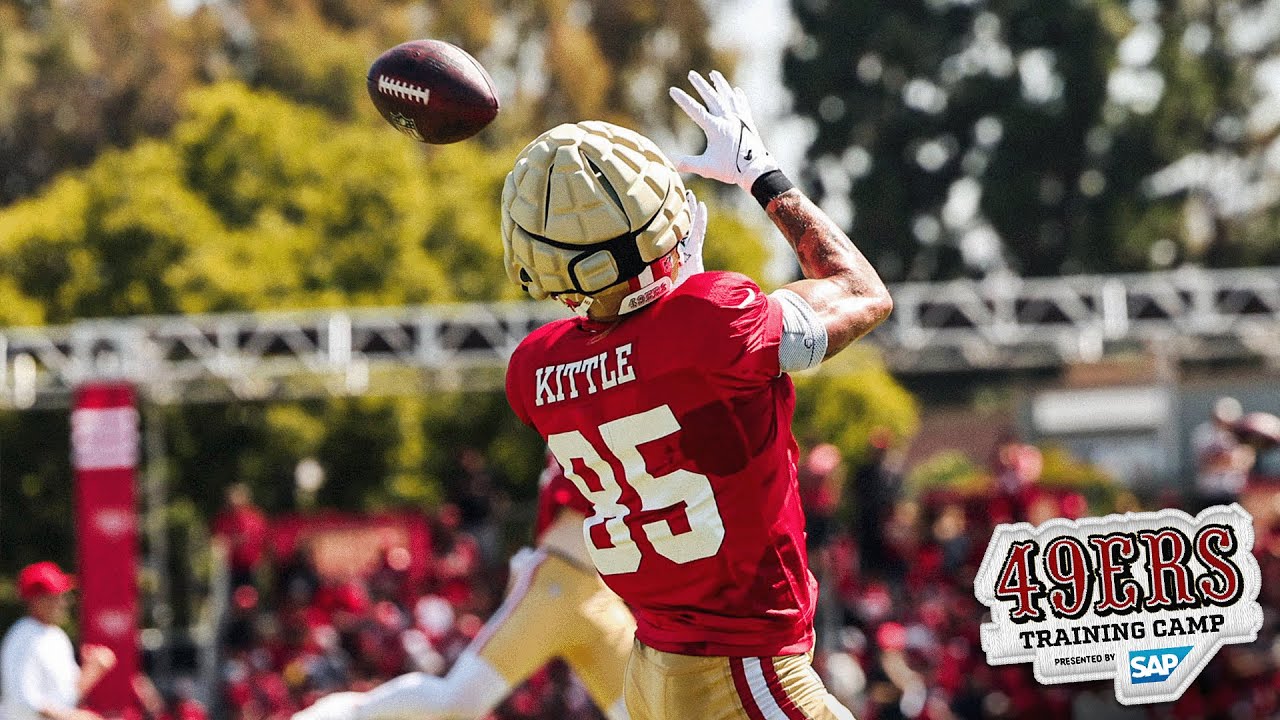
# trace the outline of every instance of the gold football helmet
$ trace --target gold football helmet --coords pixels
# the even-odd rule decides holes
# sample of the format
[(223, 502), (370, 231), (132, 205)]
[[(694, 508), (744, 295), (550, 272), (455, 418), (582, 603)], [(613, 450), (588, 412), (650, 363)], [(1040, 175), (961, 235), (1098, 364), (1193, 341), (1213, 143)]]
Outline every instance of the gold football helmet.
[(502, 199), (502, 231), (505, 265), (509, 277), (536, 298), (555, 297), (584, 315), (606, 320), (639, 308), (670, 291), (678, 266), (677, 244), (690, 229), (690, 213), (679, 173), (653, 142), (633, 131), (600, 120), (560, 125), (540, 135), (521, 152), (505, 182)]

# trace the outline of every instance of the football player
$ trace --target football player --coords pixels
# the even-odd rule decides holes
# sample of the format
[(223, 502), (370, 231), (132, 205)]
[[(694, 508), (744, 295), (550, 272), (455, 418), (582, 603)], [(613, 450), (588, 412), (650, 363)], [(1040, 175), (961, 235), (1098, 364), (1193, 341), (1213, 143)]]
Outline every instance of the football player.
[(622, 698), (624, 672), (636, 628), (633, 616), (620, 599), (603, 584), (589, 559), (581, 530), (588, 507), (580, 493), (569, 482), (552, 456), (542, 476), (536, 527), (537, 549), (525, 549), (513, 556), (507, 598), (443, 678), (417, 672), (404, 675), (366, 693), (347, 692), (330, 694), (294, 716), (294, 720), (472, 720), (486, 716), (515, 688), (554, 657), (564, 658), (609, 720), (626, 720), (627, 712)]
[[(519, 156), (503, 190), (502, 230), (508, 275), (536, 298), (556, 298), (578, 315), (534, 330), (517, 348), (507, 369), (507, 394), (516, 415), (539, 432), (592, 508), (583, 528), (587, 551), (604, 579), (635, 611), (638, 627), (625, 678), (625, 703), (633, 720), (850, 718), (811, 668), (816, 581), (809, 570), (797, 479), (797, 446), (790, 430), (795, 391), (787, 373), (814, 367), (874, 328), (891, 312), (890, 295), (875, 271), (842, 230), (786, 179), (759, 136), (744, 94), (714, 71), (709, 82), (695, 72), (689, 77), (702, 102), (673, 87), (672, 98), (706, 134), (707, 150), (673, 165), (651, 141), (627, 129), (596, 121), (561, 125), (536, 138)], [(741, 187), (753, 195), (794, 248), (805, 278), (767, 295), (749, 277), (727, 272), (702, 272), (681, 283), (680, 241), (690, 229), (691, 210), (677, 169)]]

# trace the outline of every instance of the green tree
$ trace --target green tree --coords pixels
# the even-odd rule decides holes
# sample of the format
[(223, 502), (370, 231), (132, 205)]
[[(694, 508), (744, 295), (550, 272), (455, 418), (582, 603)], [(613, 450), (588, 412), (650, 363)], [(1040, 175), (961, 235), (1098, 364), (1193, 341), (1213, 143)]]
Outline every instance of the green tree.
[[(65, 174), (39, 194), (0, 212), (0, 322), (14, 324), (62, 323), (85, 317), (517, 298), (520, 290), (508, 281), (502, 268), (497, 199), (516, 147), (493, 151), (473, 142), (430, 148), (406, 141), (381, 122), (342, 121), (317, 108), (224, 82), (190, 93), (171, 135), (105, 153), (87, 169)], [(530, 496), (541, 458), (535, 435), (518, 425), (500, 394), (436, 397), (429, 403), (411, 398), (265, 405), (250, 403), (176, 410), (163, 414), (177, 464), (177, 494), (211, 514), (221, 501), (221, 488), (233, 481), (250, 482), (267, 508), (292, 508), (292, 470), (301, 456), (314, 455), (330, 470), (331, 482), (318, 500), (327, 505), (370, 507), (391, 503), (435, 501), (449, 478), (457, 445), (470, 442), (485, 450), (519, 495)], [(758, 237), (731, 212), (712, 214), (708, 265), (759, 274), (768, 257)]]
[(875, 349), (864, 346), (853, 346), (811, 372), (796, 374), (794, 378), (797, 394), (793, 425), (798, 440), (807, 444), (830, 442), (839, 447), (846, 461), (855, 465), (865, 457), (869, 449), (869, 439), (876, 430), (888, 431), (895, 440), (909, 438), (918, 428), (918, 410), (915, 399), (889, 373)]
[(398, 0), (247, 0), (235, 4), (221, 3), (203, 8), (191, 21), (208, 29), (207, 42), (201, 49), (208, 61), (222, 69), (223, 77), (236, 78), (256, 88), (276, 92), (292, 100), (320, 107), (334, 117), (348, 119), (361, 115), (369, 117), (376, 115), (366, 97), (365, 76), (368, 66), (383, 49), (428, 33), (421, 17), (421, 4)]
[(105, 148), (127, 146), (139, 138), (166, 132), (176, 118), (176, 98), (197, 79), (198, 70), (184, 26), (170, 13), (165, 0), (105, 0), (101, 2), (77, 3), (31, 0), (0, 3), (0, 205), (31, 193), (64, 169), (87, 165)]
[(937, 453), (918, 464), (908, 476), (906, 484), (912, 495), (923, 495), (932, 491), (973, 492), (990, 492), (993, 482), (989, 475), (976, 465), (964, 452), (957, 450), (945, 450)]
[(716, 52), (708, 42), (709, 19), (703, 5), (695, 0), (675, 0), (663, 3), (630, 3), (607, 0), (490, 0), (476, 4), (467, 0), (444, 0), (429, 29), (439, 38), (456, 42), (476, 54), (497, 79), (506, 109), (496, 123), (502, 133), (525, 138), (560, 123), (599, 118), (661, 135), (678, 120), (674, 106), (666, 99), (666, 87), (681, 82), (689, 68), (726, 67), (730, 59)]
[(1009, 269), (1032, 275), (1114, 268), (1126, 259), (1115, 247), (1124, 237), (1113, 203), (1133, 193), (1142, 173), (1106, 175), (1117, 168), (1098, 156), (1103, 138), (1095, 133), (1104, 104), (1117, 30), (1108, 26), (1108, 16), (1116, 13), (1117, 2), (1045, 3), (1032, 0), (980, 0), (976, 2), (855, 0), (848, 2), (818, 3), (796, 0), (791, 5), (803, 33), (784, 58), (784, 74), (799, 113), (813, 121), (818, 134), (808, 152), (813, 165), (803, 178), (826, 203), (837, 206), (882, 273), (895, 280), (941, 278)]
[(1280, 116), (1276, 111), (1280, 90), (1273, 78), (1280, 59), (1280, 33), (1266, 20), (1280, 9), (1274, 0), (1221, 6), (1190, 0), (1167, 3), (1133, 5), (1122, 47), (1145, 42), (1152, 57), (1142, 68), (1163, 90), (1158, 107), (1143, 122), (1132, 124), (1130, 142), (1146, 144), (1158, 167), (1149, 170), (1142, 196), (1128, 209), (1134, 220), (1130, 252), (1154, 256), (1163, 266), (1182, 259), (1214, 267), (1280, 263), (1280, 245), (1275, 239), (1280, 217), (1280, 201), (1273, 189), (1280, 175), (1274, 158), (1280, 146)]
[[(520, 292), (503, 273), (497, 200), (515, 148), (492, 150), (470, 142), (429, 149), (402, 139), (382, 123), (343, 123), (316, 109), (226, 82), (191, 93), (171, 137), (107, 153), (86, 170), (61, 177), (43, 193), (0, 212), (0, 298), (0, 322), (15, 324), (59, 323), (82, 317), (475, 300), (515, 299)], [(757, 274), (768, 258), (759, 237), (731, 214), (714, 213), (708, 254), (714, 265)]]
[(432, 149), (425, 163), (419, 146), (402, 141), (382, 125), (337, 123), (321, 112), (231, 83), (192, 93), (171, 139), (145, 141), (128, 150), (107, 152), (89, 169), (60, 178), (45, 193), (0, 212), (0, 294), (13, 299), (0, 307), (0, 323), (64, 322), (77, 317), (365, 304), (391, 304), (512, 297), (518, 292), (502, 275), (496, 201), (507, 166), (502, 153), (487, 154), (475, 146), (461, 145)]
[[(601, 117), (659, 132), (671, 121), (664, 90), (689, 68), (719, 65), (705, 41), (706, 15), (695, 0), (675, 2), (663, 11), (595, 0), (586, 3), (441, 0), (424, 16), (422, 3), (390, 0), (257, 0), (206, 4), (189, 17), (174, 18), (163, 0), (74, 3), (0, 0), (0, 326), (66, 323), (89, 317), (518, 299), (522, 295), (503, 272), (497, 198), (516, 153), (531, 136), (558, 122)], [(328, 473), (319, 504), (350, 509), (432, 504), (445, 497), (463, 444), (481, 448), (513, 498), (532, 500), (542, 461), (542, 441), (511, 414), (502, 393), (458, 393), (433, 396), (158, 407), (144, 404), (144, 422), (163, 423), (168, 451), (172, 524), (185, 524), (217, 513), (227, 484), (246, 481), (272, 513), (297, 509), (293, 473), (301, 457), (316, 457)], [(473, 51), (512, 92), (497, 123), (476, 140), (437, 148), (410, 142), (385, 125), (365, 98), (364, 71), (377, 53), (398, 41), (429, 35), (451, 40)], [(0, 509), (24, 513), (24, 523), (5, 523), (4, 547), (26, 548), (0, 557), (0, 569), (10, 575), (38, 549), (69, 565), (74, 547), (66, 412), (0, 413)], [(769, 254), (753, 226), (713, 205), (707, 266), (761, 276)], [(859, 366), (855, 377), (869, 383), (892, 382), (885, 373)], [(816, 433), (843, 429), (840, 418), (828, 412)], [(846, 399), (865, 393), (832, 375)], [(546, 85), (523, 82), (544, 72)], [(844, 443), (858, 442), (846, 427)]]
[(185, 92), (203, 83), (236, 80), (321, 109), (338, 120), (376, 118), (365, 89), (365, 70), (378, 53), (398, 43), (425, 36), (452, 41), (477, 56), (498, 80), (506, 111), (479, 140), (491, 149), (518, 143), (559, 122), (601, 117), (657, 132), (670, 125), (672, 110), (664, 95), (667, 84), (679, 81), (687, 68), (726, 64), (707, 45), (707, 15), (697, 0), (680, 0), (662, 7), (602, 1), (443, 0), (429, 5), (407, 0), (249, 0), (203, 4), (188, 17), (175, 17), (166, 0), (100, 0), (90, 3), (0, 1), (0, 206), (35, 192), (64, 169), (87, 166), (103, 149), (128, 147), (141, 138), (163, 136), (175, 125)]
[(422, 4), (400, 0), (248, 0), (234, 4), (220, 3), (202, 10), (190, 21), (205, 41), (200, 48), (205, 66), (223, 74), (212, 77), (237, 77), (255, 87), (276, 91), (295, 101), (318, 105), (337, 117), (349, 118), (373, 113), (365, 97), (365, 70), (377, 54), (397, 43), (421, 37), (433, 37), (455, 43), (477, 57), (496, 79), (505, 107), (494, 128), (481, 136), (481, 141), (497, 146), (517, 137), (526, 139), (556, 124), (586, 119), (605, 119), (654, 131), (668, 127), (674, 118), (672, 105), (664, 99), (667, 85), (681, 81), (688, 68), (726, 64), (707, 43), (708, 16), (697, 0), (681, 0), (662, 4), (610, 2), (606, 0), (442, 0), (425, 9)]
[(69, 415), (65, 410), (53, 411), (0, 412), (0, 458), (3, 462), (0, 482), (0, 542), (6, 551), (0, 555), (5, 572), (13, 572), (27, 564), (43, 560), (54, 560), (64, 567), (70, 567), (74, 554), (74, 539), (70, 521), (73, 515), (73, 486), (71, 481)]

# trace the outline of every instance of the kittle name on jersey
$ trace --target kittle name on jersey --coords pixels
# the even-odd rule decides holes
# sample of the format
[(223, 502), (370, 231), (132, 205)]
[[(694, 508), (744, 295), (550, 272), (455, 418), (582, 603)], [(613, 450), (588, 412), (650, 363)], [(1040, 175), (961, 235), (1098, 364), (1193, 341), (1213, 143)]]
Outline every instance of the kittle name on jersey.
[(592, 394), (635, 380), (635, 371), (629, 360), (633, 346), (629, 343), (615, 348), (612, 352), (606, 351), (581, 360), (538, 368), (535, 372), (535, 405), (540, 406), (575, 398), (583, 393)]

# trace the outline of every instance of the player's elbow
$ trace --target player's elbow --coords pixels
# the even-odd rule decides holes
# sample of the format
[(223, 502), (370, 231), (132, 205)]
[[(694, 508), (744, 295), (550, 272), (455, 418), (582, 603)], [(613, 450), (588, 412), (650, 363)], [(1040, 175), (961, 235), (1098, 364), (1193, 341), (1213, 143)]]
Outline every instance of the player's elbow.
[(849, 303), (850, 311), (850, 323), (856, 327), (857, 337), (861, 337), (872, 330), (886, 320), (893, 310), (893, 300), (887, 288), (881, 283), (877, 282), (870, 288), (863, 288), (852, 298), (853, 302)]
[(827, 322), (828, 342), (825, 357), (829, 359), (867, 334), (886, 319), (892, 311), (893, 301), (886, 289), (885, 291), (851, 297), (848, 302), (843, 304), (842, 311), (838, 313)]
[(870, 311), (873, 321), (872, 327), (877, 326), (886, 320), (892, 312), (894, 305), (893, 299), (887, 288), (881, 285), (878, 292), (872, 296)]
[(850, 323), (856, 329), (858, 337), (870, 331), (888, 318), (893, 309), (893, 301), (887, 286), (874, 273), (870, 275), (858, 275), (848, 278), (842, 289), (845, 297), (843, 304)]

